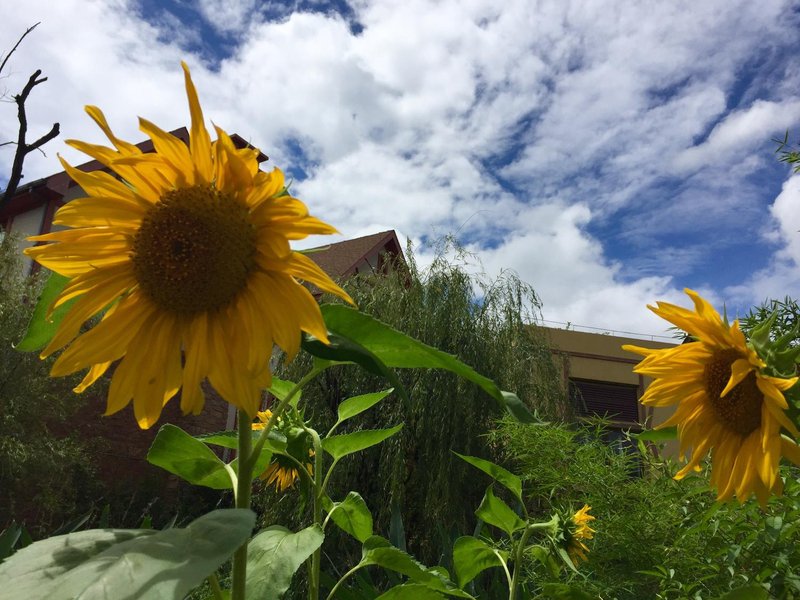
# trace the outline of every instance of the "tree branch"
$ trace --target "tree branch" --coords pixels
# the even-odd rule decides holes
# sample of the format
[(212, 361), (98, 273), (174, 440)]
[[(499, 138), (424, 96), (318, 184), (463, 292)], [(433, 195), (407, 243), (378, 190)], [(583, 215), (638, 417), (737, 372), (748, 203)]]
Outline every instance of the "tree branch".
[[(7, 187), (0, 199), (0, 208), (7, 204), (14, 195), (23, 176), (22, 172), (24, 160), (28, 153), (38, 149), (43, 145), (57, 136), (60, 132), (60, 123), (54, 123), (50, 131), (31, 144), (26, 143), (27, 126), (28, 126), (25, 108), (25, 103), (34, 87), (47, 81), (47, 77), (40, 77), (42, 71), (38, 68), (29, 78), (21, 93), (14, 96), (14, 100), (18, 107), (18, 114), (19, 128), (17, 146)], [(0, 73), (5, 66), (8, 59), (28, 33), (32, 31), (39, 23), (27, 29), (0, 65)]]
[(30, 27), (25, 31), (11, 50), (5, 57), (0, 65), (0, 74), (2, 71), (10, 57), (14, 52), (26, 36), (38, 26), (42, 22), (38, 22)]

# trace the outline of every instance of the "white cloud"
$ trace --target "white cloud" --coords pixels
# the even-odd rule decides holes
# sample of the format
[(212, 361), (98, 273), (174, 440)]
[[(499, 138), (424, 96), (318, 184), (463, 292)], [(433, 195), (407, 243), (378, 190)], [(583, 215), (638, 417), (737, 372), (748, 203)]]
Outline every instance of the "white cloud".
[(713, 128), (706, 141), (699, 145), (688, 148), (675, 157), (673, 164), (676, 169), (684, 172), (709, 165), (729, 163), (735, 156), (741, 156), (743, 148), (751, 148), (761, 144), (766, 137), (775, 136), (800, 121), (800, 100), (794, 98), (779, 102), (758, 100), (745, 109), (732, 112), (721, 122)]
[(258, 18), (257, 7), (257, 0), (198, 0), (197, 7), (205, 20), (213, 27), (224, 33), (233, 33), (241, 30), (249, 25), (252, 19)]
[(770, 211), (774, 219), (774, 228), (766, 233), (768, 238), (779, 245), (779, 249), (772, 256), (767, 267), (757, 272), (747, 281), (729, 288), (726, 292), (744, 304), (758, 303), (769, 298), (782, 299), (786, 296), (800, 297), (800, 209), (800, 175), (792, 175), (785, 181), (780, 194), (776, 197)]
[[(780, 43), (791, 49), (791, 3), (779, 0), (649, 3), (583, 1), (575, 3), (473, 0), (356, 2), (352, 7), (364, 29), (358, 36), (333, 13), (295, 13), (276, 23), (255, 18), (254, 1), (203, 0), (197, 6), (206, 21), (240, 44), (213, 70), (195, 56), (187, 56), (208, 119), (251, 140), (288, 172), (297, 167), (290, 140), (303, 146), (308, 176), (294, 190), (348, 237), (394, 227), (414, 241), (456, 231), (492, 272), (513, 267), (543, 295), (547, 318), (621, 329), (663, 327), (643, 306), (657, 299), (683, 300), (673, 276), (691, 272), (703, 261), (701, 249), (719, 243), (713, 226), (725, 223), (733, 238), (770, 227), (757, 186), (747, 179), (764, 167), (758, 143), (800, 121), (799, 71), (787, 63), (773, 88), (736, 92), (737, 76), (759, 52), (780, 56)], [(13, 92), (39, 66), (51, 79), (33, 93), (29, 107), (31, 135), (60, 120), (65, 137), (102, 140), (81, 107), (88, 102), (102, 107), (120, 136), (139, 141), (135, 115), (143, 115), (170, 130), (188, 122), (179, 63), (187, 40), (198, 40), (197, 33), (170, 24), (180, 35), (165, 39), (163, 13), (159, 27), (140, 20), (132, 0), (38, 2), (32, 0), (0, 21), (0, 39), (13, 40), (33, 21), (44, 22), (12, 59), (13, 76), (3, 82)], [(77, 163), (82, 159), (59, 141), (48, 145), (48, 158), (32, 154), (25, 170), (29, 180), (59, 170), (53, 154), (58, 150)], [(637, 256), (612, 261), (609, 241), (598, 236), (597, 229), (622, 215), (631, 216), (618, 236)], [(14, 131), (13, 111), (0, 104), (0, 137)], [(775, 201), (774, 217), (793, 228), (783, 202)], [(797, 250), (789, 244), (774, 264), (791, 264)], [(0, 170), (8, 171), (11, 152), (0, 150)], [(654, 239), (665, 233), (696, 245)], [(666, 181), (671, 184), (669, 199), (659, 187)]]

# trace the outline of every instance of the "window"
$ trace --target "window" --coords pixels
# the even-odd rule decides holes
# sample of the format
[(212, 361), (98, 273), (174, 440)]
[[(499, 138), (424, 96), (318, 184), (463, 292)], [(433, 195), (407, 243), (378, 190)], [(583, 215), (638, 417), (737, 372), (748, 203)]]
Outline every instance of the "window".
[(639, 423), (638, 386), (633, 385), (587, 380), (575, 379), (570, 381), (570, 396), (580, 416), (597, 416), (615, 421), (630, 423)]

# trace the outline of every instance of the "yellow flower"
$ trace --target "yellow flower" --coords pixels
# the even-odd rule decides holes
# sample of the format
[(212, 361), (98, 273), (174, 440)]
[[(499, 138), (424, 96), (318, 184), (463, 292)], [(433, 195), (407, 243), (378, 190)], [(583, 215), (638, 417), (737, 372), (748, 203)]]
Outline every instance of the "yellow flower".
[[(300, 475), (297, 465), (293, 460), (285, 456), (279, 455), (275, 455), (274, 459), (259, 477), (269, 485), (275, 482), (275, 488), (277, 492), (282, 492), (294, 486)], [(263, 430), (273, 413), (268, 408), (264, 411), (257, 411), (257, 417), (260, 422), (252, 423), (251, 428), (255, 431)], [(311, 463), (306, 463), (305, 467), (309, 475), (313, 475), (313, 467)], [(283, 418), (279, 417), (276, 422), (276, 426), (280, 426)], [(313, 450), (309, 448), (309, 457), (313, 458), (314, 454)]]
[[(259, 421), (251, 425), (252, 430), (257, 431), (263, 430), (269, 420), (272, 416), (272, 411), (268, 409), (264, 411), (257, 411), (257, 417)], [(276, 425), (281, 422), (281, 418), (279, 416), (276, 421)]]
[(673, 348), (657, 350), (625, 345), (626, 350), (646, 356), (633, 371), (654, 378), (641, 400), (643, 404), (653, 406), (677, 405), (676, 412), (659, 427), (677, 425), (682, 459), (690, 450), (690, 457), (685, 467), (676, 474), (677, 480), (700, 467), (701, 460), (710, 452), (712, 464), (711, 483), (717, 490), (720, 501), (736, 496), (742, 503), (754, 493), (763, 506), (771, 493), (781, 494), (782, 482), (777, 472), (781, 455), (800, 465), (800, 450), (794, 440), (781, 433), (781, 427), (796, 437), (799, 431), (784, 413), (788, 406), (782, 392), (794, 386), (798, 377), (784, 378), (768, 376), (761, 371), (766, 365), (753, 349), (749, 347), (737, 321), (727, 326), (711, 305), (696, 293), (686, 289), (695, 304), (695, 311), (660, 302), (650, 310), (687, 332), (697, 340)]
[[(296, 465), (288, 458), (279, 454), (268, 466), (264, 472), (258, 477), (265, 481), (268, 486), (275, 482), (275, 488), (277, 492), (283, 492), (294, 486), (295, 482), (300, 478), (300, 473)], [(312, 463), (307, 463), (305, 467), (309, 475), (313, 475)], [(311, 452), (309, 457), (313, 457), (313, 452)]]
[(587, 514), (591, 509), (590, 505), (585, 505), (573, 515), (570, 521), (567, 534), (567, 551), (573, 563), (577, 565), (579, 562), (588, 560), (586, 554), (589, 550), (583, 540), (592, 539), (595, 531), (589, 525), (590, 521), (595, 520), (594, 516)]
[[(163, 406), (182, 388), (180, 405), (184, 413), (200, 414), (205, 400), (200, 385), (206, 377), (222, 398), (255, 416), (263, 388), (271, 384), (269, 361), (275, 343), (291, 358), (297, 353), (303, 330), (326, 342), (326, 329), (317, 303), (299, 279), (351, 301), (312, 260), (290, 249), (289, 242), (315, 234), (334, 234), (335, 228), (311, 216), (302, 201), (285, 194), (283, 174), (277, 169), (267, 173), (259, 170), (256, 149), (237, 149), (226, 132), (216, 127), (217, 139), (211, 142), (188, 67), (182, 63), (191, 118), (189, 145), (142, 118), (139, 128), (152, 139), (155, 152), (143, 154), (138, 147), (115, 137), (98, 107), (85, 108), (113, 144), (113, 148), (72, 140), (67, 143), (99, 161), (111, 171), (81, 172), (62, 160), (65, 169), (88, 196), (68, 203), (57, 212), (54, 223), (72, 228), (29, 238), (44, 243), (25, 251), (44, 266), (71, 279), (53, 306), (77, 299), (41, 357), (67, 346), (52, 368), (52, 376), (65, 375), (88, 368), (88, 374), (75, 391), (83, 391), (119, 359), (111, 381), (106, 414), (114, 414), (133, 400), (135, 417), (143, 429), (157, 422)], [(108, 307), (101, 321), (88, 332), (78, 335), (85, 322)]]

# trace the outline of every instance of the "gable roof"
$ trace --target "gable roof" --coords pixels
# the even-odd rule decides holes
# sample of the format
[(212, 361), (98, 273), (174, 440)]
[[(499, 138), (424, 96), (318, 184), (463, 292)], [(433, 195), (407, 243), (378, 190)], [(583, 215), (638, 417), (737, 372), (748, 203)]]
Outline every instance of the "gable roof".
[(368, 259), (377, 254), (386, 253), (404, 260), (403, 254), (394, 229), (339, 242), (316, 248), (308, 256), (313, 260), (330, 276), (335, 280), (340, 280), (358, 273), (359, 268), (369, 264)]

